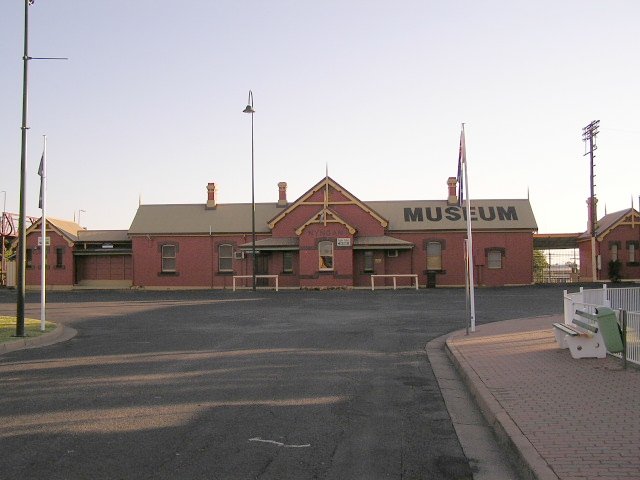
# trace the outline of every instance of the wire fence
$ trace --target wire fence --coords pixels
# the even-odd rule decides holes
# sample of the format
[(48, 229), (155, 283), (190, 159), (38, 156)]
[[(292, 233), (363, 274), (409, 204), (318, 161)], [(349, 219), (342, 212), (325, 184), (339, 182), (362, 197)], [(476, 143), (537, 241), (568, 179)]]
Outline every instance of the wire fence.
[(581, 281), (580, 274), (580, 261), (578, 248), (573, 249), (551, 250), (534, 250), (534, 283), (575, 283)]

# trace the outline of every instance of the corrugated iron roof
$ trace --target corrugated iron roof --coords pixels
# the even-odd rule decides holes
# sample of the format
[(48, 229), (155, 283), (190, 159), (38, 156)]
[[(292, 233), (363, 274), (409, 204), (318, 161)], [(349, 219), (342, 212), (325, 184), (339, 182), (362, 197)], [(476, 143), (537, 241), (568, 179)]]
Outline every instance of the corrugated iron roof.
[[(204, 204), (164, 205), (143, 205), (139, 206), (128, 233), (132, 235), (147, 234), (205, 234), (210, 232), (215, 233), (229, 233), (248, 232), (252, 231), (251, 203), (244, 204), (218, 204), (215, 209), (207, 209)], [(266, 222), (275, 216), (280, 209), (275, 203), (256, 203), (255, 219), (256, 233), (270, 233)]]
[[(129, 231), (130, 235), (153, 234), (176, 234), (241, 233), (251, 232), (251, 203), (244, 204), (220, 204), (214, 209), (207, 209), (204, 204), (170, 205), (140, 205)], [(408, 201), (383, 201), (361, 202), (389, 221), (388, 231), (455, 230), (466, 230), (465, 211), (461, 207), (448, 205), (446, 201), (428, 200), (412, 200)], [(477, 230), (516, 230), (533, 231), (537, 230), (537, 224), (528, 198), (512, 200), (472, 200), (472, 229)], [(256, 203), (256, 233), (269, 233), (268, 221), (274, 218), (283, 209), (274, 203)]]
[[(638, 216), (638, 212), (632, 208), (629, 208), (608, 214), (602, 217), (597, 221), (596, 236), (599, 237), (606, 234), (607, 232), (619, 222), (623, 221), (628, 216), (633, 215), (635, 220)], [(591, 237), (591, 231), (586, 231), (578, 238), (582, 241)]]
[(400, 239), (389, 236), (363, 236), (354, 238), (354, 249), (379, 248), (404, 249), (409, 249), (414, 247), (413, 243)]
[(127, 230), (82, 230), (78, 232), (78, 241), (85, 242), (126, 242), (130, 240)]
[[(389, 221), (389, 231), (444, 230), (466, 230), (466, 208), (448, 205), (446, 201), (430, 200), (410, 200), (408, 201), (373, 201), (365, 203), (374, 209)], [(534, 231), (538, 228), (529, 199), (495, 200), (483, 200), (471, 200), (472, 216), (472, 230), (517, 230)]]

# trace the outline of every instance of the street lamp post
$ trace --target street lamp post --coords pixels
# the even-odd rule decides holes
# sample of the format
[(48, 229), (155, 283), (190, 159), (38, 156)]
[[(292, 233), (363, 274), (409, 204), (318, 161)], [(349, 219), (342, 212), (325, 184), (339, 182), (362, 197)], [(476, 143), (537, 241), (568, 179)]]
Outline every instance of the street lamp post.
[(16, 318), (16, 337), (25, 337), (25, 331), (24, 320), (25, 318), (25, 292), (26, 284), (25, 280), (26, 272), (26, 242), (25, 209), (26, 179), (25, 181), (27, 150), (27, 132), (28, 80), (28, 62), (30, 58), (28, 54), (28, 16), (30, 0), (25, 0), (24, 13), (24, 43), (23, 66), (23, 85), (22, 108), (21, 141), (20, 179), (19, 198), (19, 214), (18, 237), (17, 266), (17, 295)]
[(257, 264), (256, 251), (256, 241), (255, 218), (255, 192), (254, 169), (254, 115), (255, 111), (253, 107), (253, 95), (251, 89), (249, 92), (247, 107), (243, 110), (243, 113), (251, 113), (251, 179), (252, 201), (252, 280), (252, 289), (256, 291), (256, 268)]

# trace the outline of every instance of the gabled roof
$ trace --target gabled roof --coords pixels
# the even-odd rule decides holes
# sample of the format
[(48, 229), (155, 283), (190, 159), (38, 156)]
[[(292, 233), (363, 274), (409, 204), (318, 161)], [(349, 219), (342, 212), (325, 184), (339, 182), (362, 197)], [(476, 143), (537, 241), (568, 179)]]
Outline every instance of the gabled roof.
[[(129, 235), (160, 234), (197, 234), (251, 232), (252, 228), (251, 202), (244, 204), (219, 204), (213, 209), (207, 209), (204, 204), (198, 204), (140, 205), (129, 230)], [(270, 232), (267, 223), (268, 219), (273, 217), (277, 211), (282, 210), (274, 203), (256, 203), (255, 220), (256, 232), (263, 233)]]
[[(75, 222), (47, 217), (46, 219), (48, 224), (51, 228), (69, 241), (74, 242), (78, 241), (78, 233), (85, 229)], [(41, 222), (42, 218), (40, 218), (26, 230), (27, 235), (36, 230), (40, 229)]]
[[(339, 192), (348, 199), (346, 202), (339, 202), (354, 204), (358, 206), (375, 218), (383, 227), (387, 227), (388, 221), (380, 215), (368, 205), (360, 200), (343, 187), (336, 182), (331, 177), (326, 176), (309, 190), (268, 222), (269, 227), (273, 229), (277, 223), (293, 210), (304, 203), (317, 192), (323, 189), (327, 189), (330, 187)], [(325, 198), (325, 207), (329, 206), (334, 203)]]
[[(608, 234), (611, 230), (620, 225), (630, 225), (634, 224), (640, 226), (640, 217), (639, 212), (632, 208), (630, 208), (623, 210), (608, 214), (599, 219), (596, 226), (596, 236), (600, 240)], [(591, 231), (586, 231), (580, 236), (579, 240), (584, 240), (591, 237)]]

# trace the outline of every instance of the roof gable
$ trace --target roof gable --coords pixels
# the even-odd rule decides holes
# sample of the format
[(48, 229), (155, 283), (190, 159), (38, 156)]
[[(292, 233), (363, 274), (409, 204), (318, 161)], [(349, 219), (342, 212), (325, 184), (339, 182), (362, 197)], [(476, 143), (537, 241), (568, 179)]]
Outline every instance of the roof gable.
[(325, 226), (329, 223), (337, 223), (343, 225), (349, 232), (352, 235), (356, 233), (356, 229), (345, 221), (338, 215), (336, 213), (325, 207), (319, 212), (315, 213), (312, 217), (296, 230), (296, 233), (298, 236), (302, 234), (306, 227), (312, 224), (322, 224)]
[[(327, 176), (309, 190), (276, 216), (268, 222), (269, 229), (273, 229), (276, 225), (279, 222), (292, 212), (302, 205), (314, 205), (323, 207), (323, 212), (328, 212), (333, 215), (337, 215), (330, 208), (331, 205), (356, 205), (371, 216), (377, 222), (385, 229), (388, 225), (388, 221), (371, 208), (348, 191), (336, 182), (330, 177)], [(321, 201), (319, 195), (319, 191), (321, 195)]]
[[(596, 229), (596, 236), (600, 241), (615, 228), (622, 225), (640, 225), (640, 214), (634, 208), (630, 208), (615, 212), (605, 215), (597, 222)], [(580, 237), (581, 241), (590, 237), (592, 232), (586, 231)]]
[[(78, 224), (74, 222), (47, 217), (46, 219), (48, 227), (59, 234), (68, 241), (73, 243), (78, 241), (78, 233), (84, 229)], [(25, 233), (27, 235), (41, 228), (41, 224), (42, 218), (40, 218), (27, 229)]]

